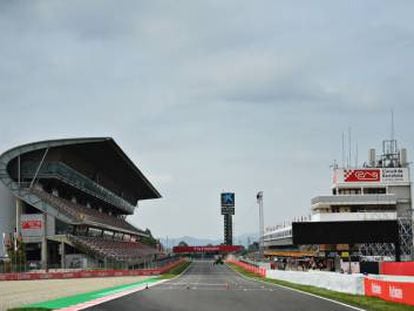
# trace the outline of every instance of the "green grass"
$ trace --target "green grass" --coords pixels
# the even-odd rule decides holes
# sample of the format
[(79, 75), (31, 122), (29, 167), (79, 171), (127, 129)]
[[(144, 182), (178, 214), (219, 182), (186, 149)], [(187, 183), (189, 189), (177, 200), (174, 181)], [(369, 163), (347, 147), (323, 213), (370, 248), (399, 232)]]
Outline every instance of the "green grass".
[(399, 311), (414, 310), (414, 307), (406, 305), (384, 301), (378, 298), (359, 295), (355, 295), (342, 293), (312, 286), (302, 285), (285, 281), (266, 278), (258, 277), (257, 275), (247, 271), (233, 264), (228, 264), (232, 269), (250, 278), (251, 278), (273, 284), (280, 285), (299, 290), (341, 302), (370, 311)]
[(182, 273), (191, 263), (190, 261), (186, 261), (172, 269), (166, 273), (163, 274), (158, 278), (163, 279), (170, 279)]

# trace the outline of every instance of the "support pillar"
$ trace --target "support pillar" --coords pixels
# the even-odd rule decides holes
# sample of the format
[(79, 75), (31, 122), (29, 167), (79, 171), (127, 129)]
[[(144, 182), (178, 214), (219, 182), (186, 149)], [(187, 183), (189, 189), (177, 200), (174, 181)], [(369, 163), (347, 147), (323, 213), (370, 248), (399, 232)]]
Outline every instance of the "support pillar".
[(16, 237), (18, 237), (21, 231), (20, 227), (21, 211), (21, 200), (18, 198), (16, 198), (16, 210), (15, 214), (16, 214), (15, 220), (16, 218), (15, 227)]
[(41, 253), (41, 257), (42, 269), (44, 269), (47, 273), (48, 269), (48, 256), (47, 237), (47, 215), (45, 212), (43, 215), (43, 233), (42, 240)]
[(65, 245), (64, 241), (61, 241), (61, 246), (60, 244), (61, 252), (61, 269), (65, 269)]

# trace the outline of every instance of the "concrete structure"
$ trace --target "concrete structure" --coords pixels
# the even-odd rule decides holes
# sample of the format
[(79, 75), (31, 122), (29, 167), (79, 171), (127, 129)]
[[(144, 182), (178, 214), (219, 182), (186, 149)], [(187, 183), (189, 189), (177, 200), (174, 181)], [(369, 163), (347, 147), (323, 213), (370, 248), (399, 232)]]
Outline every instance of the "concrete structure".
[[(160, 198), (161, 196), (112, 138), (77, 138), (37, 142), (17, 147), (7, 151), (0, 156), (0, 232), (5, 233), (5, 238), (0, 237), (3, 243), (21, 237), (25, 243), (27, 260), (41, 263), (43, 269), (51, 265), (64, 267), (68, 265), (75, 267), (84, 267), (109, 261), (123, 263), (124, 267), (153, 259), (157, 252), (154, 244), (150, 247), (147, 242), (154, 242), (149, 230), (142, 230), (130, 224), (125, 220), (126, 216), (133, 214), (140, 200)], [(2, 247), (0, 255), (5, 255)]]
[[(413, 259), (413, 244), (411, 183), (409, 165), (407, 161), (407, 149), (398, 149), (397, 142), (392, 139), (383, 142), (383, 150), (381, 156), (376, 156), (376, 149), (370, 149), (368, 161), (359, 167), (343, 167), (333, 166), (333, 181), (330, 195), (315, 196), (311, 201), (311, 219), (305, 221), (317, 222), (388, 221), (397, 221), (399, 226), (399, 242), (401, 249), (401, 260), (409, 260)], [(378, 260), (384, 259), (388, 260), (395, 259), (395, 246), (390, 243), (372, 243), (368, 244), (349, 245), (343, 244), (318, 245), (321, 254), (334, 253), (338, 254), (345, 253), (357, 257), (374, 258)], [(267, 250), (293, 249), (292, 225), (288, 224), (267, 231), (264, 235), (264, 242)]]
[(224, 215), (224, 244), (229, 246), (233, 245), (233, 221), (232, 217), (235, 213), (235, 194), (233, 193), (221, 193), (221, 214)]
[(13, 233), (16, 226), (16, 218), (15, 209), (16, 199), (4, 184), (0, 183), (0, 241), (1, 239), (0, 248), (0, 257), (4, 257), (6, 254), (5, 238), (11, 233)]
[[(332, 194), (325, 196), (318, 196), (312, 199), (312, 221), (356, 221), (361, 220), (365, 221), (378, 220), (397, 220), (399, 224), (399, 230), (402, 260), (412, 260), (413, 252), (411, 181), (406, 149), (399, 150), (396, 140), (385, 140), (383, 144), (383, 150), (381, 155), (377, 158), (375, 149), (370, 149), (368, 161), (360, 167), (352, 167), (340, 168), (335, 166), (333, 170), (333, 183), (331, 188)], [(389, 243), (378, 243), (357, 245), (360, 256), (372, 256), (385, 258), (393, 258), (394, 254), (393, 245)], [(326, 250), (337, 250), (336, 245), (330, 245)]]

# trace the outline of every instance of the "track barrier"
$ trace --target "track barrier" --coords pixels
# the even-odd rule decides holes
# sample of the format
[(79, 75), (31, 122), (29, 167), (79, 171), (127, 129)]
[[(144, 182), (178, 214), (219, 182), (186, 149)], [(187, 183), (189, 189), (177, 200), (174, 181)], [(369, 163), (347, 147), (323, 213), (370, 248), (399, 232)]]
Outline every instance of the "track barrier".
[(88, 278), (95, 277), (109, 277), (132, 276), (147, 276), (163, 274), (179, 265), (185, 261), (185, 259), (180, 259), (178, 260), (159, 268), (149, 269), (127, 270), (89, 270), (69, 272), (38, 272), (32, 273), (28, 272), (22, 273), (6, 273), (0, 274), (0, 281), (23, 280), (31, 280), (54, 279)]
[(380, 263), (380, 274), (391, 275), (412, 276), (414, 276), (414, 262), (410, 261), (412, 262), (384, 262)]
[(265, 277), (266, 275), (266, 269), (261, 267), (259, 267), (243, 262), (233, 259), (227, 259), (226, 262), (234, 264), (244, 269), (261, 277)]
[(376, 279), (365, 277), (364, 282), (365, 291), (365, 295), (368, 296), (377, 297), (387, 301), (395, 302), (414, 306), (414, 283), (402, 282), (398, 282)]

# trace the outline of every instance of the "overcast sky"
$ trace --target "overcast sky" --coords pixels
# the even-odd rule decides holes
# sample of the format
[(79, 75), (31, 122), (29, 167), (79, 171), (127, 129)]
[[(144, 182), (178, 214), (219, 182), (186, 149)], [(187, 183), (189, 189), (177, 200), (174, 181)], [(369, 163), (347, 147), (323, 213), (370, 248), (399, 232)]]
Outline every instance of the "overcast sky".
[(265, 224), (272, 225), (310, 213), (310, 199), (314, 196), (328, 193), (331, 180), (329, 167), (335, 159), (341, 163), (341, 134), (352, 127), (353, 149), (358, 142), (359, 162), (366, 160), (368, 147), (380, 147), (382, 139), (390, 136), (390, 110), (394, 109), (396, 136), (402, 145), (408, 148), (409, 156), (414, 156), (414, 34), (414, 1), (289, 1), (84, 1), (0, 1), (0, 151), (23, 143), (54, 138), (86, 136), (112, 136), (163, 195), (162, 199), (142, 203), (130, 221), (141, 227), (149, 227), (157, 237), (188, 235), (215, 238), (222, 237), (222, 218), (219, 207), (219, 195), (222, 190), (236, 192), (235, 235), (258, 230), (258, 216), (255, 196), (258, 190), (264, 190)]

